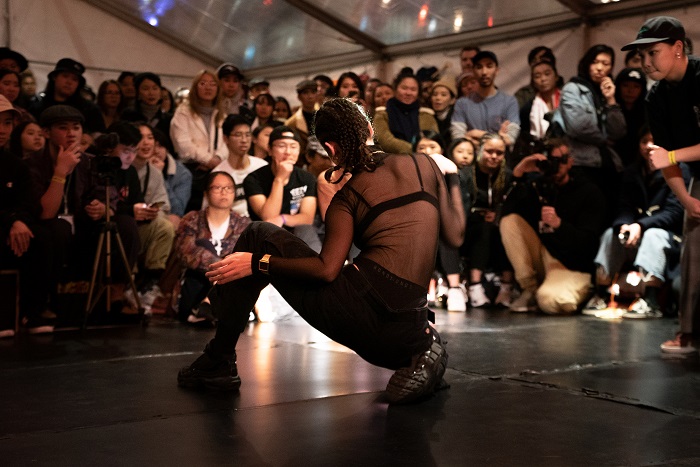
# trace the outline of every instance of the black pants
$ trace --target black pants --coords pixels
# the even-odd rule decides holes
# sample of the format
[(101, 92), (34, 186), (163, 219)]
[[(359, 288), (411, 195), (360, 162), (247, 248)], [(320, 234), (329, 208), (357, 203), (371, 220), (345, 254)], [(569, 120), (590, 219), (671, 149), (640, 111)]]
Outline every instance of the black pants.
[[(36, 322), (41, 314), (47, 307), (50, 294), (57, 284), (52, 278), (52, 268), (54, 261), (51, 234), (50, 230), (40, 224), (29, 225), (33, 235), (28, 250), (18, 257), (14, 253), (6, 242), (7, 234), (3, 232), (3, 241), (0, 247), (0, 269), (18, 269), (20, 276), (20, 313), (29, 320), (30, 325)], [(6, 301), (9, 297), (3, 297)]]
[[(270, 282), (291, 306), (312, 326), (330, 338), (350, 348), (367, 361), (375, 365), (392, 369), (408, 366), (413, 356), (429, 348), (432, 337), (426, 331), (428, 327), (427, 308), (406, 310), (393, 310), (384, 304), (376, 290), (354, 266), (349, 266), (331, 283), (276, 276), (266, 276), (257, 274), (226, 284), (214, 287), (209, 296), (215, 313), (219, 319), (215, 337), (210, 343), (211, 351), (222, 354), (233, 354), (239, 335), (247, 325), (249, 313), (253, 308), (261, 290)], [(264, 222), (254, 222), (243, 233), (236, 244), (235, 251), (244, 251), (291, 258), (317, 256), (302, 240), (285, 230)]]
[(181, 288), (178, 306), (178, 319), (185, 323), (192, 312), (206, 297), (211, 288), (211, 284), (204, 274), (198, 270), (189, 269), (185, 272), (184, 281)]

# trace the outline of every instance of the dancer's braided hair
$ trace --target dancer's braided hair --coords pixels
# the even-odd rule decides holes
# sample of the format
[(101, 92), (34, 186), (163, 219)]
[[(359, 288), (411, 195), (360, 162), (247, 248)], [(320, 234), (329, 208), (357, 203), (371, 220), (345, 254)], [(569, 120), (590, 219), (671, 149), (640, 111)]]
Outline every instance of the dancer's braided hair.
[[(370, 121), (363, 109), (348, 99), (342, 98), (334, 98), (325, 101), (315, 115), (314, 119), (313, 132), (321, 143), (334, 142), (339, 145), (340, 151), (333, 156), (336, 167), (328, 170), (325, 175), (326, 180), (331, 182), (332, 173), (337, 170), (343, 170), (343, 174), (352, 173), (359, 170), (374, 171), (378, 164), (366, 142), (370, 134), (368, 126)], [(343, 177), (339, 177), (334, 183), (338, 183)]]

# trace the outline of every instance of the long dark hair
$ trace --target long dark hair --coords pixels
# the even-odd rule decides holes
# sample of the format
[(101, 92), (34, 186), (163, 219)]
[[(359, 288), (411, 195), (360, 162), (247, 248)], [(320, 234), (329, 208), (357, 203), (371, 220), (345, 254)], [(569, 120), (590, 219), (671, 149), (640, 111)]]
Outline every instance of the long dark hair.
[(610, 77), (612, 77), (612, 70), (614, 69), (615, 59), (615, 52), (610, 46), (603, 44), (597, 44), (588, 49), (588, 50), (580, 60), (578, 66), (578, 76), (591, 83), (590, 70), (590, 66), (599, 54), (603, 53), (609, 55), (611, 58), (611, 66)]
[(369, 125), (370, 121), (362, 107), (345, 98), (333, 98), (324, 102), (315, 115), (313, 129), (314, 134), (321, 143), (334, 142), (341, 148), (333, 157), (336, 167), (328, 170), (325, 175), (327, 181), (331, 181), (332, 172), (342, 169), (344, 174), (362, 170), (371, 172), (376, 169), (377, 163), (370, 148), (367, 146), (366, 142), (370, 135)]

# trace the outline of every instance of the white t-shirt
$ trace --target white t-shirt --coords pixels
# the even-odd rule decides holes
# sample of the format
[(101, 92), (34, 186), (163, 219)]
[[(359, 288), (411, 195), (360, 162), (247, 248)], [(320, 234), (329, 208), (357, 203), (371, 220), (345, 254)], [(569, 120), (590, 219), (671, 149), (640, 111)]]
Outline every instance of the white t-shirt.
[[(215, 171), (222, 171), (228, 173), (233, 177), (235, 184), (235, 199), (232, 210), (236, 213), (245, 217), (249, 217), (247, 202), (243, 185), (243, 181), (248, 174), (268, 164), (265, 160), (251, 156), (246, 156), (250, 162), (247, 168), (243, 169), (234, 169), (230, 164), (228, 159), (223, 161), (212, 170)], [(202, 208), (206, 208), (208, 203), (205, 195), (203, 201)]]

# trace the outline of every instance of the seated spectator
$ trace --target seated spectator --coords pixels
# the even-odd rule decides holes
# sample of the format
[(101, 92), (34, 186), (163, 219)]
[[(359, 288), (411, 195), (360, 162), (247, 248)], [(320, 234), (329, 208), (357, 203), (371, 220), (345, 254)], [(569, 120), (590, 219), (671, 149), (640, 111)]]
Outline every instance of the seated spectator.
[(297, 96), (301, 105), (297, 111), (291, 117), (286, 120), (285, 125), (291, 128), (295, 129), (300, 138), (301, 146), (300, 152), (305, 154), (310, 131), (312, 127), (313, 119), (315, 112), (318, 108), (317, 99), (317, 86), (315, 82), (310, 80), (305, 80), (300, 82), (296, 86)]
[(137, 126), (142, 136), (137, 148), (136, 156), (132, 163), (137, 172), (144, 202), (142, 218), (138, 218), (140, 222), (138, 228), (141, 244), (140, 255), (143, 259), (143, 267), (140, 271), (142, 278), (142, 284), (140, 288), (142, 293), (141, 303), (147, 310), (162, 294), (157, 284), (164, 272), (173, 243), (175, 232), (174, 224), (168, 218), (171, 208), (164, 179), (161, 171), (154, 168), (149, 162), (154, 157), (155, 141), (150, 126), (142, 122)]
[(430, 106), (435, 113), (435, 117), (438, 125), (440, 135), (445, 145), (449, 145), (451, 141), (451, 120), (454, 108), (454, 104), (457, 96), (457, 91), (454, 82), (454, 78), (450, 75), (442, 77), (433, 84), (430, 99)]
[(485, 272), (492, 270), (500, 275), (500, 290), (494, 301), (494, 305), (510, 306), (513, 292), (513, 272), (505, 252), (499, 229), (499, 223), (502, 205), (507, 189), (511, 183), (512, 173), (506, 166), (506, 145), (504, 139), (496, 133), (487, 133), (482, 137), (475, 164), (470, 166), (471, 170), (466, 173), (466, 188), (470, 195), (470, 208), (467, 214), (467, 224), (464, 243), (469, 261), (469, 302), (472, 307), (479, 307), (491, 304), (491, 300), (487, 295), (482, 281)]
[[(619, 203), (614, 223), (603, 234), (596, 258), (596, 293), (583, 310), (593, 312), (607, 307), (607, 291), (613, 279), (622, 269), (625, 262), (631, 261), (641, 274), (644, 285), (644, 295), (633, 302), (624, 317), (637, 318), (656, 318), (662, 316), (658, 298), (660, 287), (670, 279), (669, 272), (679, 260), (684, 209), (665, 181), (661, 171), (651, 168), (649, 161), (650, 152), (654, 148), (653, 137), (646, 127), (638, 144), (638, 159), (625, 170), (622, 180)], [(684, 183), (688, 186), (691, 174), (686, 164), (682, 164)]]
[[(604, 227), (605, 217), (603, 206), (604, 199), (597, 186), (584, 177), (575, 177), (569, 174), (573, 163), (568, 142), (562, 139), (553, 139), (548, 142), (548, 156), (538, 153), (523, 158), (513, 170), (515, 185), (505, 200), (500, 225), (501, 236), (508, 258), (514, 269), (515, 277), (522, 291), (521, 295), (511, 303), (510, 310), (516, 312), (534, 311), (538, 308), (546, 314), (572, 314), (589, 294), (591, 279), (590, 269), (598, 246), (599, 237)], [(522, 178), (527, 174), (542, 172), (543, 161), (547, 161), (544, 172), (526, 181)]]
[(145, 122), (152, 128), (156, 128), (168, 136), (166, 147), (171, 154), (175, 149), (169, 137), (170, 133), (170, 126), (173, 115), (165, 112), (161, 109), (162, 91), (161, 81), (159, 76), (150, 72), (146, 72), (137, 74), (134, 79), (134, 83), (136, 90), (136, 98), (133, 108), (125, 109), (122, 113), (121, 118), (126, 121), (131, 122)]
[(376, 139), (383, 150), (389, 153), (410, 153), (412, 149), (412, 137), (422, 131), (430, 130), (438, 133), (439, 127), (431, 109), (420, 106), (419, 95), (419, 84), (415, 75), (405, 72), (397, 77), (394, 82), (395, 97), (389, 99), (385, 107), (376, 107), (374, 122)]
[(619, 105), (625, 118), (626, 128), (625, 135), (615, 142), (615, 149), (621, 159), (622, 164), (626, 167), (636, 162), (639, 152), (639, 146), (638, 141), (640, 132), (647, 123), (646, 112), (644, 104), (647, 91), (647, 80), (642, 69), (624, 68), (617, 76), (615, 80), (615, 99)]
[(173, 157), (167, 150), (167, 138), (164, 133), (157, 129), (153, 129), (154, 143), (154, 156), (150, 160), (151, 165), (162, 172), (167, 192), (171, 207), (168, 218), (176, 229), (180, 220), (184, 214), (191, 195), (192, 181), (192, 174), (181, 162)]
[(316, 178), (325, 173), (327, 169), (331, 168), (333, 164), (326, 150), (321, 145), (315, 137), (311, 137), (308, 142), (307, 149), (305, 153), (305, 162), (304, 169)]
[(64, 58), (58, 61), (53, 71), (49, 73), (46, 87), (43, 94), (38, 96), (32, 102), (27, 110), (38, 120), (42, 112), (51, 106), (59, 104), (72, 106), (81, 112), (85, 120), (84, 128), (86, 133), (101, 132), (105, 131), (104, 121), (99, 110), (96, 105), (84, 99), (81, 95), (81, 89), (86, 85), (84, 76), (85, 68), (81, 63), (69, 58)]
[(186, 211), (199, 210), (201, 206), (208, 173), (228, 156), (221, 129), (221, 124), (225, 116), (220, 110), (221, 102), (219, 98), (219, 86), (217, 77), (211, 71), (201, 71), (194, 78), (190, 89), (188, 101), (178, 106), (171, 121), (170, 134), (174, 147), (181, 161), (186, 165), (193, 175), (192, 192)]
[[(24, 161), (4, 149), (8, 142), (18, 113), (4, 95), (0, 98), (0, 269), (18, 269), (20, 273), (20, 317), (26, 319), (28, 331), (33, 334), (53, 331), (53, 322), (45, 317), (51, 291), (56, 285), (55, 278), (51, 277), (53, 254), (50, 232), (39, 223), (41, 207), (32, 189), (29, 169)], [(13, 312), (11, 316), (0, 316), (0, 338), (12, 337), (15, 333), (15, 317)]]
[(316, 252), (320, 252), (321, 244), (313, 224), (317, 206), (315, 178), (311, 174), (296, 166), (300, 148), (299, 138), (293, 129), (285, 126), (274, 128), (269, 138), (270, 164), (262, 167), (248, 175), (244, 181), (244, 187), (247, 197), (249, 214), (252, 220), (262, 220), (290, 230)]
[(234, 182), (229, 173), (214, 171), (209, 175), (206, 192), (207, 207), (201, 210), (187, 213), (180, 224), (177, 232), (174, 249), (186, 270), (182, 287), (178, 310), (178, 316), (181, 321), (194, 324), (204, 321), (213, 321), (207, 295), (212, 286), (205, 275), (211, 264), (232, 253), (239, 236), (250, 223), (249, 219), (232, 212), (235, 195)]
[(621, 159), (611, 146), (611, 142), (622, 138), (626, 131), (625, 119), (620, 107), (615, 100), (615, 85), (611, 77), (614, 61), (614, 52), (608, 45), (595, 45), (588, 50), (578, 65), (578, 74), (562, 88), (560, 106), (554, 114), (552, 122), (557, 123), (570, 140), (573, 163), (572, 175), (587, 177), (597, 185), (603, 194), (607, 205), (607, 219), (612, 220), (620, 175), (623, 168)]
[(269, 162), (269, 137), (274, 127), (270, 124), (263, 124), (265, 125), (259, 126), (252, 131), (253, 139), (253, 145), (249, 153), (255, 157)]
[[(244, 185), (244, 181), (247, 175), (268, 164), (265, 160), (248, 155), (251, 146), (252, 136), (250, 125), (243, 116), (229, 115), (222, 125), (225, 141), (230, 156), (213, 170), (227, 173), (234, 179), (235, 195), (231, 209), (237, 214), (244, 217), (249, 217), (247, 198)], [(207, 207), (207, 199), (205, 198), (203, 208)]]
[(23, 159), (28, 159), (43, 150), (45, 145), (45, 139), (41, 128), (36, 122), (30, 121), (26, 121), (21, 123), (14, 128), (10, 137), (9, 149), (11, 153)]
[(460, 98), (456, 101), (451, 123), (452, 138), (460, 138), (465, 137), (473, 140), (477, 145), (485, 133), (496, 133), (500, 134), (508, 146), (512, 145), (516, 140), (520, 130), (519, 108), (514, 97), (503, 92), (498, 89), (495, 82), (499, 70), (497, 56), (491, 51), (481, 51), (473, 57), (474, 67), (474, 72), (479, 84), (476, 91), (466, 96)]
[(291, 117), (292, 113), (291, 108), (289, 102), (285, 98), (280, 96), (275, 98), (275, 103), (273, 111), (273, 117), (274, 119), (283, 123)]
[(118, 82), (115, 80), (107, 80), (102, 82), (98, 89), (97, 100), (97, 105), (101, 113), (105, 127), (109, 128), (112, 124), (120, 119), (120, 115), (123, 108), (123, 98), (121, 89)]
[(365, 91), (363, 99), (364, 99), (366, 106), (367, 113), (370, 115), (374, 115), (374, 110), (376, 106), (374, 100), (374, 93), (376, 89), (382, 82), (379, 78), (370, 78), (367, 82), (365, 86)]

